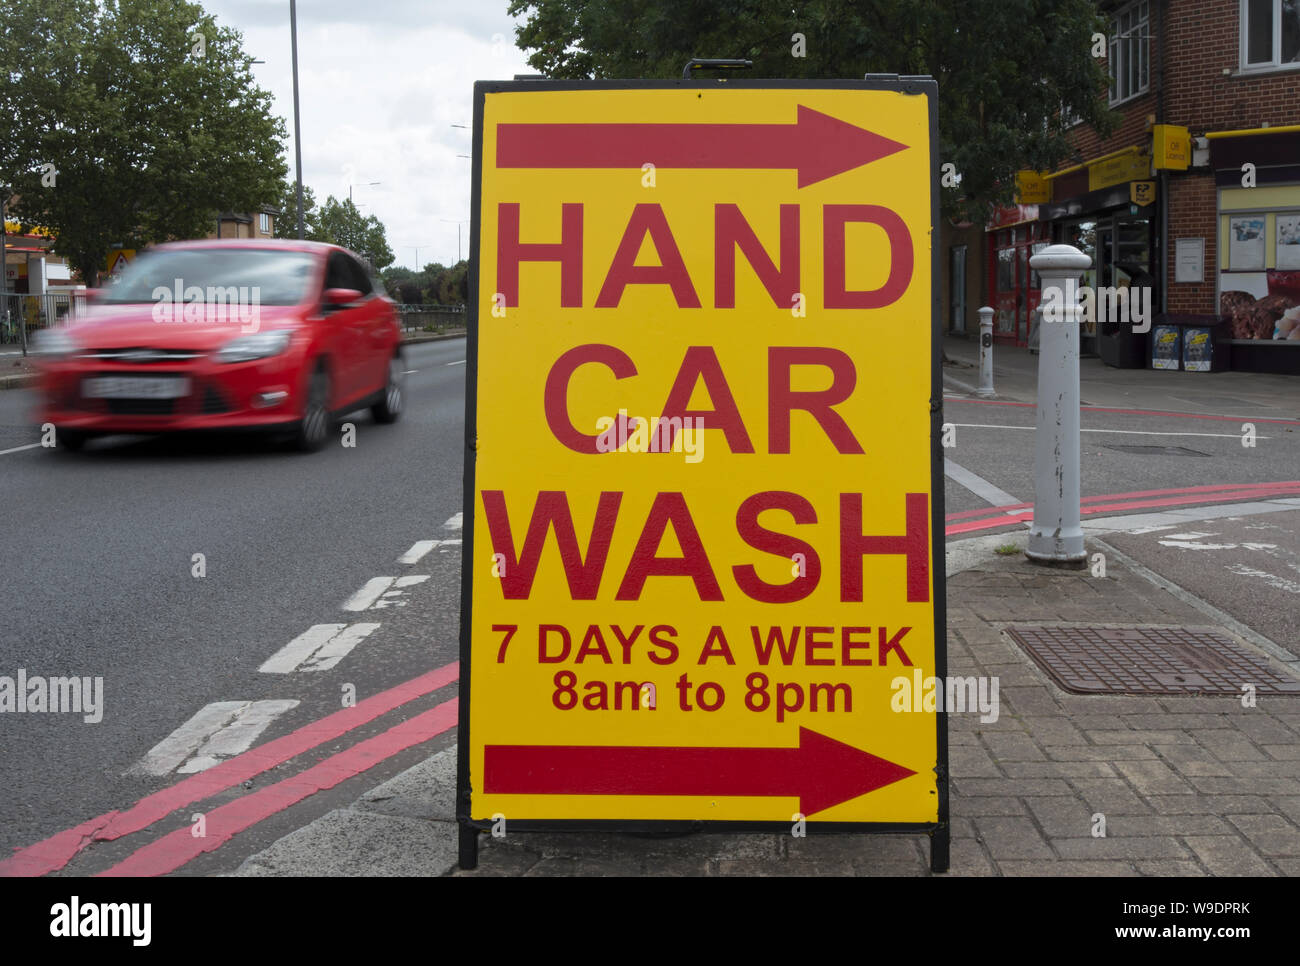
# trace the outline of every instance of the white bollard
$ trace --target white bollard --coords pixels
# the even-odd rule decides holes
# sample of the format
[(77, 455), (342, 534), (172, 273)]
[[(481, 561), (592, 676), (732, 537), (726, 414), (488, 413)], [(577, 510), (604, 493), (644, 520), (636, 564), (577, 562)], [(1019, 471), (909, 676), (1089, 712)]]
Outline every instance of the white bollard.
[(994, 308), (985, 305), (977, 310), (979, 317), (980, 347), (980, 382), (975, 394), (980, 397), (994, 397), (992, 362), (993, 342), (992, 333)]
[(1086, 558), (1080, 521), (1080, 411), (1079, 348), (1081, 307), (1077, 304), (1078, 278), (1091, 264), (1090, 258), (1071, 245), (1052, 245), (1030, 259), (1030, 265), (1042, 278), (1042, 318), (1039, 347), (1035, 447), (1035, 492), (1034, 517), (1025, 554), (1036, 563), (1084, 566)]

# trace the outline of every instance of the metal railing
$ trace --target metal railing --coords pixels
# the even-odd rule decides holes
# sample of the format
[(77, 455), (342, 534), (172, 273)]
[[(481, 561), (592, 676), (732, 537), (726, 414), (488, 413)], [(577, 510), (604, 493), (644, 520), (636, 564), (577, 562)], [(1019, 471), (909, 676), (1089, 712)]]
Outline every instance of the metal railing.
[(465, 305), (409, 304), (398, 304), (397, 308), (403, 331), (418, 331), (428, 329), (435, 331), (442, 331), (448, 328), (462, 328), (465, 323)]
[(37, 330), (69, 325), (86, 314), (86, 302), (84, 291), (77, 291), (69, 293), (36, 295), (0, 292), (0, 344), (8, 346), (19, 346), (23, 344), (25, 329), (26, 343), (30, 346), (32, 336)]

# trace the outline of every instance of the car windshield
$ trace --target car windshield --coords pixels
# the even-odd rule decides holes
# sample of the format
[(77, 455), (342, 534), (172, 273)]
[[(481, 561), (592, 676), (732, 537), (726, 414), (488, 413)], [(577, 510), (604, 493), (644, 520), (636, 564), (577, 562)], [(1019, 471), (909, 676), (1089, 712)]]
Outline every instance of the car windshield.
[(260, 305), (296, 305), (305, 300), (312, 277), (314, 257), (309, 252), (245, 248), (214, 247), (146, 252), (124, 269), (119, 279), (105, 290), (102, 302), (122, 304), (154, 302), (164, 298), (173, 302), (225, 302), (231, 299), (230, 289), (245, 289)]

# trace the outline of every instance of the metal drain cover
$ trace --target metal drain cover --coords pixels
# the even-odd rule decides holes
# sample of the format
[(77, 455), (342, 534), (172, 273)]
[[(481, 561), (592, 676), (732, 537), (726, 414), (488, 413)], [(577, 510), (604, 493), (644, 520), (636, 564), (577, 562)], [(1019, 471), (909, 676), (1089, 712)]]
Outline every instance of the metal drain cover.
[(1104, 448), (1116, 451), (1142, 455), (1160, 455), (1207, 457), (1211, 454), (1179, 446), (1137, 445), (1104, 444)]
[(1300, 681), (1280, 672), (1224, 634), (1213, 631), (1183, 628), (1113, 628), (1017, 626), (1005, 630), (1064, 691), (1082, 694), (1242, 695), (1243, 685), (1253, 685), (1258, 694), (1300, 695)]

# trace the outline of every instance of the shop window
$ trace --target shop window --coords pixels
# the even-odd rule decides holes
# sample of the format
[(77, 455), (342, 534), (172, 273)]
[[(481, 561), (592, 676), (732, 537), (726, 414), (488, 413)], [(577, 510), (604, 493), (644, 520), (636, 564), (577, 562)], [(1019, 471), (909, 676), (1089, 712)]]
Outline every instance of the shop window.
[(997, 290), (1002, 291), (1011, 291), (1015, 288), (1014, 262), (1015, 248), (1002, 248), (997, 253)]
[(1246, 70), (1266, 69), (1300, 65), (1300, 0), (1240, 0), (1241, 69)]
[(1110, 82), (1109, 102), (1113, 105), (1146, 92), (1149, 85), (1149, 2), (1143, 1), (1124, 7), (1112, 20), (1108, 59)]

